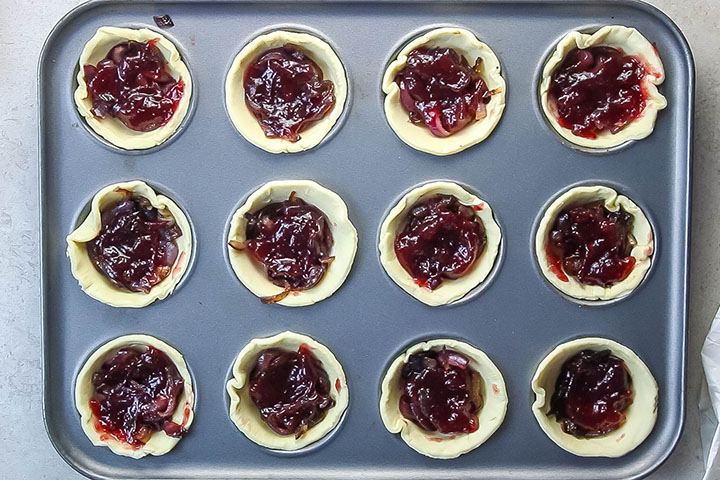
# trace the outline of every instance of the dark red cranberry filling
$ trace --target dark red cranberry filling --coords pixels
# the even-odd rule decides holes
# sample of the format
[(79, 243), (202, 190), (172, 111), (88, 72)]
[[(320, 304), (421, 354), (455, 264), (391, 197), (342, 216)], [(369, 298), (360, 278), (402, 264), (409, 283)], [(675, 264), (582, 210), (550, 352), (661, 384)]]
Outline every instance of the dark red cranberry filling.
[(555, 272), (561, 280), (567, 281), (565, 274), (575, 277), (582, 284), (608, 287), (627, 278), (635, 264), (635, 258), (630, 255), (635, 243), (632, 231), (634, 217), (621, 208), (615, 212), (607, 210), (601, 200), (582, 206), (572, 207), (562, 212), (556, 220), (549, 234), (547, 251), (549, 263), (556, 266)]
[(181, 437), (186, 431), (185, 427), (170, 420), (177, 408), (177, 402), (184, 389), (184, 381), (173, 362), (161, 351), (151, 346), (145, 347), (123, 347), (101, 365), (99, 370), (93, 373), (92, 380), (94, 394), (90, 402), (91, 409), (96, 418), (96, 426), (97, 430), (138, 448), (148, 441), (153, 432), (162, 431), (173, 437)]
[(169, 28), (174, 26), (174, 23), (172, 19), (169, 14), (163, 14), (165, 15), (161, 15), (153, 16), (153, 19), (157, 26), (161, 28)]
[(593, 139), (601, 132), (608, 131), (614, 134), (621, 130), (641, 114), (645, 106), (646, 98), (642, 83), (646, 70), (641, 60), (635, 57), (623, 55), (618, 49), (605, 46), (597, 46), (584, 49), (575, 48), (568, 53), (563, 61), (553, 72), (548, 97), (556, 104), (559, 124), (577, 136)]
[(625, 411), (633, 402), (632, 380), (624, 361), (612, 355), (610, 350), (597, 351), (583, 350), (564, 363), (556, 383), (555, 391), (551, 399), (549, 415), (555, 415), (556, 420), (562, 424), (563, 431), (577, 437), (595, 437), (614, 431), (623, 425), (626, 419)]
[(444, 278), (455, 279), (466, 273), (484, 250), (486, 243), (485, 227), (473, 208), (461, 204), (455, 197), (448, 195), (436, 195), (415, 205), (410, 209), (405, 226), (397, 235), (395, 241), (395, 250), (398, 260), (402, 266), (413, 278), (418, 285), (432, 289), (438, 288)]
[(250, 377), (249, 388), (250, 397), (257, 407), (262, 418), (273, 431), (281, 435), (294, 435), (298, 438), (324, 418), (327, 411), (335, 405), (335, 401), (330, 395), (331, 384), (328, 376), (321, 364), (306, 344), (302, 344), (296, 352), (273, 348), (264, 350), (259, 356)]
[(394, 81), (399, 85), (401, 103), (408, 112), (411, 122), (426, 125), (432, 134), (439, 137), (446, 137), (460, 130), (469, 123), (486, 117), (486, 104), (490, 102), (491, 94), (480, 74), (480, 57), (472, 68), (466, 59), (452, 48), (433, 48), (419, 47), (408, 54), (406, 65), (397, 74)]
[(283, 287), (285, 291), (278, 296), (262, 300), (266, 302), (274, 302), (282, 300), (289, 292), (312, 288), (321, 280), (334, 257), (329, 256), (333, 243), (333, 238), (329, 221), (326, 215), (316, 207), (305, 202), (292, 192), (288, 200), (270, 204), (255, 212), (246, 214), (246, 242), (242, 243), (231, 241), (230, 246), (239, 250), (247, 248), (263, 266), (268, 277), (273, 284)]
[(117, 118), (130, 129), (143, 132), (152, 131), (166, 124), (175, 112), (183, 94), (185, 82), (173, 78), (162, 53), (156, 46), (158, 38), (144, 43), (133, 41), (119, 43), (110, 50), (105, 58), (95, 65), (84, 65), (84, 78), (93, 103), (92, 111), (95, 116), (101, 118), (108, 116)]
[(149, 200), (140, 196), (132, 196), (131, 192), (121, 191), (127, 197), (113, 206), (104, 210), (101, 215), (102, 229), (96, 238), (86, 243), (86, 247), (89, 257), (96, 269), (117, 286), (135, 292), (148, 292), (170, 274), (178, 255), (178, 248), (175, 240), (182, 236), (182, 232), (172, 217), (151, 206)]
[(264, 52), (247, 67), (244, 78), (245, 97), (247, 106), (253, 113), (263, 129), (267, 137), (283, 138), (296, 143), (300, 138), (300, 133), (313, 123), (323, 118), (335, 105), (334, 86), (331, 80), (324, 80), (321, 68), (298, 47), (290, 43), (280, 47), (271, 49)]
[(479, 426), (477, 414), (483, 404), (481, 392), (481, 376), (469, 367), (469, 359), (457, 352), (443, 348), (439, 351), (429, 351), (411, 355), (402, 368), (400, 383), (402, 393), (399, 403), (400, 412), (406, 418), (412, 421), (426, 431), (438, 431), (445, 434), (458, 433), (470, 433), (476, 431)]

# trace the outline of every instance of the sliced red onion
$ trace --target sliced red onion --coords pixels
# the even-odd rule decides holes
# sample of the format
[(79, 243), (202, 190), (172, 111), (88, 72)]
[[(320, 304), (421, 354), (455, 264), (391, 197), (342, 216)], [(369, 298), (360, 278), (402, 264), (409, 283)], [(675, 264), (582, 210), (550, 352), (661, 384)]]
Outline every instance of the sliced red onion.
[(239, 242), (234, 240), (230, 240), (228, 243), (230, 247), (238, 251), (241, 251), (248, 247), (247, 246), (246, 242)]
[(128, 43), (121, 43), (112, 48), (106, 57), (110, 59), (116, 64), (121, 64), (124, 60), (128, 50)]
[(163, 430), (168, 436), (176, 438), (182, 437), (187, 431), (183, 426), (171, 421), (168, 421), (163, 424)]
[(448, 368), (448, 366), (455, 366), (464, 369), (468, 367), (469, 362), (468, 358), (463, 355), (453, 351), (449, 351), (444, 348), (439, 352), (438, 351), (437, 359), (444, 368)]
[(323, 264), (328, 265), (334, 261), (335, 260), (335, 256), (323, 256), (325, 257), (320, 257), (319, 261)]
[(580, 49), (577, 56), (577, 63), (576, 70), (588, 70), (592, 66), (594, 62), (594, 57), (590, 50), (584, 49)]
[(401, 102), (405, 109), (411, 112), (417, 111), (415, 104), (415, 102), (410, 95), (409, 91), (406, 87), (404, 82), (400, 82), (400, 98)]
[(470, 391), (471, 399), (475, 407), (479, 410), (483, 406), (482, 389), (482, 377), (476, 372), (470, 370), (471, 382), (471, 386)]
[(427, 124), (429, 129), (432, 134), (438, 137), (446, 137), (452, 134), (442, 126), (442, 121), (441, 116), (437, 110), (433, 110), (427, 113), (430, 117), (430, 122)]
[(269, 304), (276, 303), (281, 301), (289, 295), (292, 291), (289, 286), (285, 286), (285, 290), (275, 295), (263, 297), (260, 299), (263, 304)]
[(91, 65), (85, 65), (83, 68), (83, 72), (86, 84), (90, 82), (94, 79), (97, 74), (97, 69), (95, 66)]
[(475, 120), (480, 120), (486, 117), (487, 115), (487, 111), (486, 104), (483, 102), (479, 102), (475, 115)]

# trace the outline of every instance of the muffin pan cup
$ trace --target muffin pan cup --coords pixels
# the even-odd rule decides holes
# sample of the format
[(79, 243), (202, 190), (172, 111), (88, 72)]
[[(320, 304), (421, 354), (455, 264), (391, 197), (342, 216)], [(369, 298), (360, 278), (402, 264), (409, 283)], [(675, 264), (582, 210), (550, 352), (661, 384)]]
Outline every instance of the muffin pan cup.
[[(432, 1), (320, 1), (280, 2), (139, 0), (131, 3), (109, 0), (85, 3), (63, 18), (48, 38), (39, 63), (39, 156), (44, 387), (44, 413), (48, 434), (60, 454), (72, 467), (91, 478), (385, 478), (625, 479), (646, 476), (669, 456), (680, 436), (684, 422), (694, 67), (689, 47), (676, 26), (658, 10), (636, 1), (448, 1), (439, 6)], [(265, 305), (237, 282), (224, 253), (227, 221), (240, 200), (269, 180), (311, 178), (342, 196), (359, 236), (359, 250), (345, 284), (326, 301), (300, 308)], [(605, 24), (632, 25), (657, 45), (668, 75), (660, 90), (669, 99), (651, 136), (607, 153), (590, 155), (564, 145), (547, 124), (538, 105), (537, 76), (556, 42), (571, 30), (591, 30)], [(107, 184), (132, 179), (167, 186), (193, 222), (196, 244), (193, 267), (176, 293), (143, 309), (111, 308), (83, 294), (72, 276), (63, 241), (88, 198)], [(398, 44), (419, 26), (454, 25), (471, 30), (498, 55), (508, 87), (507, 105), (499, 125), (483, 143), (441, 159), (412, 149), (399, 140), (388, 126), (382, 108), (381, 77)], [(344, 121), (330, 139), (309, 152), (280, 156), (261, 151), (239, 136), (225, 113), (223, 85), (232, 58), (255, 32), (286, 22), (324, 33), (345, 65), (353, 94)], [(152, 16), (170, 14), (175, 26), (167, 30), (193, 73), (195, 106), (180, 135), (141, 156), (105, 147), (82, 126), (72, 98), (75, 67), (83, 45), (102, 25), (154, 27)], [(407, 295), (386, 276), (379, 262), (376, 239), (384, 215), (401, 193), (413, 186), (442, 177), (480, 191), (503, 222), (504, 259), (492, 283), (477, 296), (448, 308), (430, 308)], [(541, 359), (561, 342), (588, 336), (608, 337), (629, 347), (644, 360), (659, 385), (658, 420), (653, 432), (636, 450), (620, 458), (580, 458), (561, 450), (544, 435), (532, 415), (531, 378)], [(165, 339), (183, 354), (193, 369), (196, 393), (202, 397), (190, 432), (168, 455), (132, 460), (92, 446), (83, 433), (73, 401), (73, 384), (83, 362), (97, 345), (127, 333), (144, 333)], [(458, 338), (486, 352), (505, 377), (509, 400), (507, 416), (495, 434), (479, 448), (454, 460), (430, 459), (415, 452), (383, 427), (378, 408), (381, 381), (389, 364), (404, 347), (429, 338)], [(248, 441), (229, 419), (225, 387), (236, 352), (253, 339), (288, 330), (306, 334), (329, 348), (341, 360), (352, 388), (344, 425), (326, 443), (295, 456), (279, 456)], [(618, 186), (653, 219), (658, 248), (644, 284), (621, 302), (594, 307), (581, 306), (556, 294), (537, 270), (532, 245), (537, 212), (561, 190), (587, 180)]]

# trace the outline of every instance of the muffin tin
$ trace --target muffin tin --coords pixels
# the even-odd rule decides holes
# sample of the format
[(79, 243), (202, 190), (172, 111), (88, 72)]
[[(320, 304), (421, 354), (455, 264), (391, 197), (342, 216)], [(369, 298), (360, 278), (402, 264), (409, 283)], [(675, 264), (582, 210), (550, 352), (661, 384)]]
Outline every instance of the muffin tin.
[[(40, 179), (44, 413), (48, 434), (61, 456), (77, 471), (94, 478), (448, 478), (635, 478), (648, 474), (668, 457), (682, 432), (685, 404), (688, 250), (694, 71), (690, 48), (673, 22), (652, 7), (631, 1), (606, 3), (538, 1), (428, 2), (377, 1), (229, 2), (140, 1), (129, 3), (110, 0), (85, 3), (63, 18), (47, 39), (39, 64)], [(359, 235), (359, 249), (347, 282), (328, 300), (301, 309), (262, 304), (236, 280), (224, 251), (229, 218), (247, 195), (269, 180), (311, 178), (341, 195)], [(565, 146), (545, 121), (537, 102), (538, 80), (544, 62), (559, 38), (572, 29), (591, 30), (607, 23), (634, 26), (658, 46), (668, 76), (660, 91), (669, 99), (652, 136), (602, 154), (590, 154)], [(382, 110), (381, 76), (399, 48), (420, 32), (442, 24), (469, 28), (499, 56), (508, 90), (506, 111), (487, 141), (445, 159), (417, 152), (400, 141), (388, 126)], [(63, 239), (77, 225), (94, 193), (110, 183), (141, 178), (182, 206), (193, 226), (196, 243), (187, 276), (171, 297), (141, 309), (110, 308), (83, 294), (71, 274)], [(575, 457), (554, 445), (533, 419), (530, 380), (540, 360), (558, 344), (582, 336), (606, 336), (629, 346), (644, 360), (658, 381), (660, 402), (657, 426), (645, 442), (632, 453), (617, 459)], [(246, 142), (234, 129), (225, 110), (223, 84), (234, 55), (257, 34), (278, 28), (308, 30), (328, 39), (346, 67), (351, 92), (343, 117), (320, 147), (299, 154), (271, 155)], [(192, 108), (179, 130), (166, 144), (141, 152), (126, 152), (105, 144), (88, 132), (71, 99), (81, 46), (103, 25), (156, 28), (151, 17), (168, 13), (176, 26), (162, 32), (177, 44), (194, 77)], [(503, 223), (503, 256), (490, 284), (474, 297), (454, 306), (431, 308), (408, 296), (387, 277), (378, 261), (378, 225), (405, 190), (437, 178), (457, 181), (490, 203)], [(134, 461), (93, 446), (83, 434), (72, 394), (76, 374), (93, 349), (109, 339), (129, 333), (145, 333), (163, 339), (183, 353), (190, 367), (197, 396), (193, 428), (170, 454)], [(380, 383), (389, 363), (407, 347), (430, 338), (458, 338), (485, 351), (504, 375), (509, 398), (508, 413), (499, 429), (482, 447), (454, 460), (436, 460), (419, 455), (383, 428), (378, 409)], [(326, 440), (290, 455), (265, 450), (246, 439), (229, 420), (226, 385), (234, 357), (248, 341), (288, 329), (308, 335), (331, 348), (346, 371), (351, 397), (344, 421)], [(618, 302), (584, 307), (561, 296), (539, 273), (533, 253), (534, 230), (547, 202), (570, 185), (602, 182), (637, 201), (656, 229), (657, 249), (647, 278), (635, 292)]]

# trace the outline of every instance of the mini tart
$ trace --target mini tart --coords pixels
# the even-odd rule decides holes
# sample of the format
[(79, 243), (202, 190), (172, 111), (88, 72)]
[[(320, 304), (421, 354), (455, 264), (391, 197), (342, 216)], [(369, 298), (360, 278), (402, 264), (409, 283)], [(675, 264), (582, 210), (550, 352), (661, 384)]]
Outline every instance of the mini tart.
[[(267, 204), (286, 201), (292, 192), (296, 192), (297, 197), (316, 207), (326, 215), (332, 227), (333, 243), (330, 255), (335, 257), (318, 284), (306, 290), (295, 291), (276, 303), (291, 307), (311, 305), (332, 295), (343, 284), (349, 273), (357, 250), (358, 234), (348, 216), (347, 206), (337, 194), (310, 180), (286, 180), (268, 182), (249, 196), (245, 202), (232, 216), (227, 241), (245, 242), (246, 238), (246, 213), (255, 212)], [(261, 264), (252, 258), (249, 252), (236, 250), (227, 245), (231, 266), (238, 279), (254, 294), (259, 297), (270, 297), (283, 292), (283, 288), (272, 283), (267, 276)]]
[[(405, 194), (390, 211), (381, 226), (379, 243), (380, 261), (389, 277), (406, 292), (418, 300), (430, 306), (437, 306), (452, 303), (460, 299), (484, 281), (492, 270), (498, 254), (502, 235), (500, 228), (494, 219), (492, 209), (488, 203), (481, 200), (457, 184), (450, 182), (432, 182), (416, 188)], [(456, 279), (444, 278), (442, 284), (434, 290), (419, 286), (398, 261), (394, 246), (397, 233), (404, 227), (408, 211), (420, 201), (439, 194), (453, 195), (462, 205), (480, 207), (476, 214), (484, 224), (487, 242), (485, 248), (468, 272)]]
[[(532, 389), (535, 395), (532, 411), (538, 423), (547, 436), (561, 448), (576, 455), (586, 457), (620, 457), (631, 451), (643, 442), (653, 429), (657, 416), (658, 388), (655, 379), (643, 361), (632, 350), (610, 339), (589, 337), (574, 340), (557, 346), (539, 365), (532, 379)], [(611, 354), (624, 361), (631, 376), (633, 393), (633, 403), (625, 410), (626, 421), (620, 428), (602, 436), (591, 438), (578, 438), (563, 431), (560, 423), (555, 418), (547, 415), (557, 379), (563, 364), (583, 349), (600, 350), (610, 349)]]
[[(78, 85), (74, 93), (74, 99), (78, 110), (93, 131), (115, 146), (128, 150), (138, 150), (151, 148), (164, 142), (175, 133), (188, 112), (192, 91), (192, 81), (190, 73), (175, 45), (162, 34), (145, 28), (135, 29), (104, 26), (98, 29), (94, 36), (88, 41), (81, 52), (77, 77)], [(174, 114), (166, 124), (149, 132), (132, 131), (119, 120), (111, 117), (97, 118), (92, 112), (92, 101), (85, 82), (83, 66), (87, 64), (95, 65), (106, 56), (109, 50), (117, 44), (130, 40), (144, 43), (154, 39), (159, 39), (156, 45), (165, 58), (169, 71), (176, 80), (182, 79), (184, 83), (183, 95)]]
[[(286, 331), (268, 338), (254, 339), (240, 351), (233, 365), (231, 379), (227, 382), (226, 387), (230, 400), (229, 414), (232, 421), (243, 434), (256, 444), (272, 449), (289, 451), (301, 449), (321, 439), (336, 427), (348, 405), (349, 395), (346, 376), (340, 363), (328, 348), (309, 337), (289, 331)], [(278, 348), (286, 350), (297, 351), (302, 344), (309, 346), (314, 356), (319, 360), (328, 376), (332, 387), (330, 393), (336, 404), (327, 411), (325, 418), (311, 428), (298, 439), (293, 435), (278, 435), (266, 424), (249, 395), (249, 379), (258, 357), (262, 351), (271, 348)]]
[[(459, 28), (439, 28), (430, 31), (416, 38), (402, 48), (396, 59), (390, 63), (383, 76), (382, 89), (385, 94), (384, 109), (388, 123), (401, 140), (417, 150), (440, 156), (450, 155), (464, 150), (486, 139), (497, 125), (505, 108), (506, 83), (502, 76), (499, 60), (491, 49), (485, 44), (477, 39), (474, 34), (467, 30)], [(408, 113), (402, 105), (400, 99), (400, 88), (395, 82), (396, 75), (406, 64), (408, 55), (411, 51), (422, 46), (452, 48), (464, 57), (472, 66), (478, 58), (482, 59), (481, 75), (489, 91), (494, 92), (490, 101), (486, 106), (487, 116), (481, 120), (470, 123), (461, 130), (447, 137), (442, 138), (434, 136), (426, 126), (413, 124), (408, 117)]]
[(163, 431), (155, 431), (146, 443), (139, 448), (135, 448), (124, 442), (96, 430), (95, 425), (96, 418), (90, 408), (89, 403), (94, 393), (92, 381), (92, 376), (111, 355), (120, 348), (134, 346), (152, 346), (162, 351), (173, 362), (184, 381), (184, 388), (177, 400), (177, 407), (171, 420), (188, 430), (194, 419), (194, 394), (192, 380), (183, 355), (174, 348), (161, 340), (149, 335), (134, 334), (120, 337), (110, 341), (96, 349), (84, 364), (76, 378), (74, 395), (76, 408), (81, 416), (81, 424), (83, 431), (95, 446), (107, 446), (115, 454), (138, 459), (150, 454), (156, 456), (165, 454), (172, 450), (181, 439), (169, 436)]
[[(310, 149), (320, 144), (332, 129), (343, 112), (348, 94), (348, 86), (345, 68), (336, 53), (328, 43), (311, 34), (279, 30), (258, 36), (241, 49), (233, 61), (225, 81), (225, 98), (227, 111), (234, 126), (245, 139), (259, 148), (271, 153), (295, 153)], [(296, 143), (282, 138), (268, 138), (253, 113), (246, 105), (244, 85), (244, 74), (248, 65), (264, 52), (271, 49), (281, 47), (286, 44), (292, 44), (297, 46), (313, 60), (322, 70), (324, 78), (332, 81), (334, 86), (335, 104), (325, 117), (315, 122), (300, 133), (300, 138)]]
[[(508, 398), (503, 377), (499, 370), (484, 352), (466, 343), (450, 339), (436, 339), (414, 345), (393, 361), (387, 371), (381, 385), (380, 410), (382, 421), (389, 432), (400, 433), (402, 440), (414, 450), (429, 457), (446, 459), (455, 458), (476, 448), (486, 441), (499, 427), (503, 421), (507, 410)], [(469, 366), (482, 377), (482, 390), (483, 406), (478, 413), (479, 429), (469, 434), (454, 434), (450, 435), (426, 431), (402, 415), (399, 408), (399, 400), (402, 393), (399, 384), (402, 368), (412, 354), (432, 350), (440, 350), (444, 347), (465, 355), (470, 361)]]
[[(574, 298), (586, 300), (610, 300), (628, 295), (641, 283), (651, 265), (651, 257), (654, 252), (654, 236), (650, 224), (642, 210), (629, 198), (618, 194), (614, 189), (604, 186), (583, 186), (570, 189), (552, 202), (545, 212), (539, 224), (535, 239), (535, 252), (541, 272), (550, 283), (562, 292)], [(602, 200), (608, 210), (615, 212), (621, 207), (634, 217), (632, 233), (637, 243), (630, 252), (636, 261), (632, 271), (626, 279), (607, 288), (596, 285), (586, 285), (579, 282), (573, 277), (567, 274), (567, 281), (561, 280), (551, 269), (551, 265), (547, 258), (546, 247), (548, 236), (558, 215), (568, 207), (583, 205)]]
[[(667, 101), (663, 95), (658, 92), (657, 86), (663, 83), (665, 74), (662, 62), (656, 49), (644, 36), (635, 29), (616, 25), (602, 27), (593, 34), (585, 34), (575, 31), (569, 33), (559, 42), (543, 69), (539, 93), (543, 112), (555, 131), (568, 141), (579, 146), (601, 149), (611, 148), (632, 140), (643, 139), (652, 133), (658, 112), (667, 106)], [(548, 95), (553, 71), (562, 63), (568, 53), (575, 48), (583, 49), (595, 46), (609, 46), (620, 50), (625, 55), (637, 57), (643, 61), (647, 72), (643, 82), (643, 88), (646, 95), (646, 106), (639, 116), (616, 134), (606, 131), (599, 132), (594, 140), (574, 135), (572, 131), (561, 126), (557, 120), (557, 112)]]
[[(66, 237), (68, 246), (66, 252), (71, 264), (72, 273), (85, 293), (101, 302), (114, 307), (144, 307), (159, 299), (163, 299), (170, 295), (182, 278), (188, 267), (192, 249), (192, 234), (189, 222), (181, 209), (169, 198), (158, 194), (143, 181), (131, 181), (109, 185), (98, 192), (93, 198), (90, 211), (82, 224)], [(182, 232), (182, 236), (176, 239), (178, 255), (170, 275), (152, 288), (149, 293), (134, 292), (117, 287), (104, 275), (97, 270), (90, 260), (84, 243), (91, 241), (100, 233), (102, 226), (101, 214), (103, 210), (121, 200), (124, 196), (115, 189), (126, 190), (148, 199), (153, 207), (172, 215)]]

